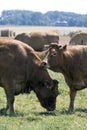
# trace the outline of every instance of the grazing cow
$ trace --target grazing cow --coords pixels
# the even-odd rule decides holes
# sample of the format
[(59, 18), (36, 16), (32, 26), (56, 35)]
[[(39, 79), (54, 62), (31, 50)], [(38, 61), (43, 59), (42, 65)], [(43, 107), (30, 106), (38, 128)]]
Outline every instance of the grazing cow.
[(77, 91), (82, 89), (87, 88), (87, 46), (83, 45), (72, 46), (70, 45), (59, 45), (56, 43), (52, 43), (54, 44), (51, 44), (46, 54), (46, 56), (43, 62), (43, 65), (47, 65), (45, 64), (48, 63), (51, 70), (56, 71), (54, 72), (59, 72), (63, 74), (65, 78), (65, 80), (70, 89), (70, 103), (69, 110), (72, 111), (74, 110), (74, 101), (76, 94)]
[(31, 32), (29, 33), (23, 33), (19, 34), (14, 38), (16, 39), (26, 43), (32, 47), (34, 49), (36, 50), (34, 51), (42, 51), (44, 48), (44, 46), (49, 44), (53, 42), (57, 42), (58, 43), (59, 42), (59, 38), (58, 33), (54, 32)]
[(47, 71), (44, 67), (43, 69), (41, 65), (42, 62), (40, 58), (36, 55), (34, 50), (31, 47), (24, 43), (16, 40), (10, 40), (2, 39), (4, 40), (0, 40), (0, 86), (3, 87), (6, 94), (7, 100), (7, 105), (6, 110), (8, 109), (10, 110), (10, 114), (14, 114), (14, 106), (13, 108), (14, 102), (14, 96), (19, 94), (22, 93), (30, 93), (31, 90), (33, 90), (38, 98), (42, 106), (46, 108), (48, 110), (54, 110), (56, 106), (56, 98), (58, 94), (58, 83), (56, 80), (52, 80)]

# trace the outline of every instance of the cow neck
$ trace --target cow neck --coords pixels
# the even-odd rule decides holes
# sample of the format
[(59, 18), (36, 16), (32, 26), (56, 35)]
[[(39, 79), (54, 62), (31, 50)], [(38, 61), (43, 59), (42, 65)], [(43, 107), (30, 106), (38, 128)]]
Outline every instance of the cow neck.
[(33, 66), (30, 71), (31, 71), (31, 72), (28, 79), (34, 82), (39, 80), (41, 78), (38, 76), (42, 76), (40, 74), (40, 70), (39, 66)]
[(33, 89), (34, 91), (34, 85), (32, 81), (27, 81), (26, 84), (26, 86), (25, 90), (27, 93), (32, 91)]
[(27, 82), (28, 80), (31, 81), (36, 82), (34, 81), (38, 79), (41, 67), (40, 68), (41, 61), (36, 55), (32, 54), (32, 58), (28, 60), (27, 61), (26, 75)]
[[(63, 59), (64, 61), (62, 66), (61, 69), (62, 74), (64, 74), (65, 78), (67, 76), (68, 77), (72, 80), (73, 80), (72, 71), (72, 65), (73, 65), (72, 61), (73, 63), (72, 58), (67, 55), (67, 56), (65, 55), (63, 55)], [(68, 56), (68, 58), (66, 57)]]

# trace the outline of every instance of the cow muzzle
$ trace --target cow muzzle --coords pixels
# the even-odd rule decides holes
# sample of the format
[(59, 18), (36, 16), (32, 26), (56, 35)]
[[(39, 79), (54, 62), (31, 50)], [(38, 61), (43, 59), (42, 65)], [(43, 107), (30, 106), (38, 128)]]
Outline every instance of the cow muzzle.
[(42, 61), (41, 66), (43, 69), (47, 69), (51, 67), (49, 65), (46, 61)]

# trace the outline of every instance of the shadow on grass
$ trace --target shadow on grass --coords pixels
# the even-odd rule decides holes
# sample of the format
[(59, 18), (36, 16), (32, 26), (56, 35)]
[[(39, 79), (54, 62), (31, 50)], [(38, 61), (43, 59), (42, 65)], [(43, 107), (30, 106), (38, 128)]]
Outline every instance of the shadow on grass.
[(7, 116), (8, 115), (6, 109), (7, 108), (3, 108), (1, 109), (0, 110), (0, 116)]
[(64, 109), (65, 110), (57, 111), (58, 110), (54, 111), (48, 112), (50, 111), (44, 112), (35, 112), (34, 114), (37, 116), (54, 116), (67, 115), (71, 115), (75, 113), (76, 112), (82, 112), (80, 113), (84, 112), (82, 113), (87, 113), (87, 109), (83, 109), (80, 108), (76, 109), (72, 112), (69, 111)]
[(87, 113), (87, 109), (77, 108), (79, 109), (76, 109), (72, 112), (71, 112), (67, 110), (62, 110), (60, 113), (60, 114), (65, 115), (70, 115), (75, 113), (78, 112), (83, 113), (81, 112), (86, 113)]
[(15, 117), (22, 117), (26, 114), (18, 112), (16, 110), (15, 114), (11, 115), (10, 113), (9, 115), (9, 111), (10, 110), (6, 111), (6, 108), (2, 108), (1, 110), (0, 108), (0, 116), (4, 116)]
[[(37, 120), (37, 116), (39, 121), (40, 120), (42, 119), (38, 116), (46, 116), (44, 117), (48, 116), (46, 117), (51, 116), (55, 116), (66, 115), (70, 115), (76, 113), (74, 112), (78, 112), (82, 113), (87, 114), (87, 109), (85, 108), (86, 109), (78, 108), (76, 109), (72, 112), (69, 111), (64, 109), (60, 111), (54, 110), (56, 111), (51, 111), (39, 112), (35, 112), (31, 115), (33, 116), (29, 116), (27, 113), (16, 111), (16, 114), (12, 115), (9, 115), (9, 111), (5, 111), (7, 110), (4, 108), (0, 110), (0, 116), (4, 116), (15, 117), (24, 117), (29, 121), (33, 121)], [(36, 117), (35, 118), (35, 116), (36, 116)]]
[(82, 112), (87, 113), (87, 109), (86, 108), (82, 109), (83, 108), (79, 108), (74, 111), (76, 112)]
[(35, 111), (35, 115), (37, 116), (39, 115), (42, 116), (56, 116), (56, 115), (55, 111), (48, 111), (46, 112), (40, 112), (36, 113)]
[(48, 112), (50, 111), (44, 112), (42, 112), (38, 113), (40, 112), (34, 114), (37, 116), (55, 116), (66, 115), (73, 114), (73, 112), (70, 112), (66, 110), (61, 110), (63, 111), (54, 111)]
[[(8, 110), (7, 112), (5, 108), (2, 109), (0, 109), (0, 116), (4, 116), (7, 117), (5, 116), (12, 117), (16, 117), (23, 118), (29, 122), (36, 121), (37, 120), (38, 121), (43, 119), (40, 117), (35, 116), (34, 113), (31, 115), (29, 115), (29, 113), (27, 113), (16, 111), (14, 115), (10, 115)], [(32, 113), (30, 113), (30, 114), (31, 114)]]

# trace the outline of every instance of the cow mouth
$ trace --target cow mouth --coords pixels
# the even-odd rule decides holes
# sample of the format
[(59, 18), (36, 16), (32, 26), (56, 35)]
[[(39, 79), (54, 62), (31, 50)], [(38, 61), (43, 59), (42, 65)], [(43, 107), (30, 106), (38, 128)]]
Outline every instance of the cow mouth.
[(56, 107), (54, 106), (56, 105), (48, 105), (50, 104), (47, 105), (43, 106), (45, 105), (41, 105), (48, 111), (54, 111)]

